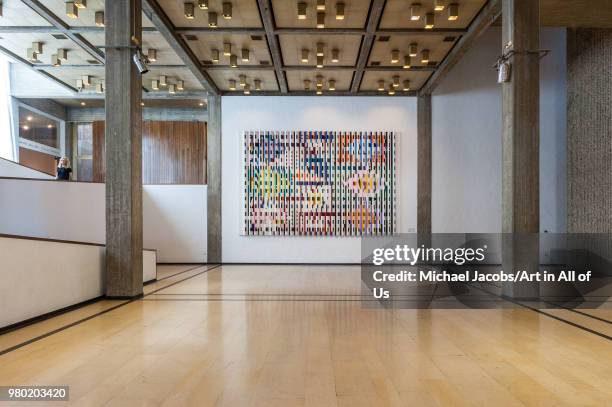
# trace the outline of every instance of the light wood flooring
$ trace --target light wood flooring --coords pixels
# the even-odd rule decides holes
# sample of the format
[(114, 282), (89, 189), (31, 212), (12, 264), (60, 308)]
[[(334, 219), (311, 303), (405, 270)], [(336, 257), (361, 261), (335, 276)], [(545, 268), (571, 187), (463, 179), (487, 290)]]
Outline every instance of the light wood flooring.
[[(50, 405), (107, 406), (353, 406), (612, 406), (612, 340), (612, 322), (612, 309), (582, 310), (586, 315), (564, 310), (546, 311), (564, 321), (521, 307), (507, 309), (387, 310), (363, 308), (360, 301), (360, 268), (349, 266), (231, 266), (175, 266), (161, 270), (158, 282), (145, 286), (145, 297), (135, 301), (101, 301), (61, 316), (0, 336), (0, 350), (15, 349), (0, 355), (0, 385), (70, 385), (70, 403), (55, 402)], [(599, 332), (603, 337), (572, 326), (568, 322)], [(13, 405), (45, 405), (20, 402)]]

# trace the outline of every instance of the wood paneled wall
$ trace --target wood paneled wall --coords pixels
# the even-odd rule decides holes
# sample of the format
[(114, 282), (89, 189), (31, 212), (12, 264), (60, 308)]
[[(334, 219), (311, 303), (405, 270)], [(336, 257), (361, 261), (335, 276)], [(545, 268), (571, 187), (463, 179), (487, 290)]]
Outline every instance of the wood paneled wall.
[[(143, 184), (206, 184), (206, 123), (193, 121), (189, 122), (181, 121), (143, 121), (142, 134)], [(94, 121), (93, 126), (93, 182), (105, 182), (105, 167), (104, 138), (105, 126), (103, 121)]]
[(54, 176), (56, 175), (56, 171), (57, 163), (54, 157), (50, 155), (40, 152), (21, 147), (19, 147), (19, 164), (48, 174)]

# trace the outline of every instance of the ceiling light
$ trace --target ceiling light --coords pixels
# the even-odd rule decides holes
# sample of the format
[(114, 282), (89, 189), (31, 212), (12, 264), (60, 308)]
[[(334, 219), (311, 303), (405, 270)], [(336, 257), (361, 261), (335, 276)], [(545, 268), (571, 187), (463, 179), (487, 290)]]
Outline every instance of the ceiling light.
[(336, 20), (344, 20), (345, 18), (345, 11), (344, 13), (345, 8), (345, 4), (342, 2), (337, 2), (336, 5)]
[(261, 91), (261, 81), (262, 80), (256, 79), (254, 81), (255, 90), (257, 91)]
[(243, 62), (249, 62), (250, 58), (249, 51), (248, 49), (242, 49), (241, 54), (241, 58)]
[(322, 88), (323, 84), (323, 76), (319, 75), (317, 75), (316, 78), (316, 87), (318, 88)]
[(429, 50), (426, 49), (421, 52), (421, 62), (424, 64), (428, 64), (430, 59), (430, 54)]
[(318, 68), (322, 68), (324, 67), (324, 63), (323, 62), (324, 58), (321, 56), (317, 56), (317, 60), (316, 67)]
[(459, 4), (455, 3), (453, 3), (449, 5), (448, 10), (448, 20), (451, 21), (456, 21), (459, 17)]
[(27, 116), (26, 119), (28, 121), (32, 121), (33, 119), (33, 117), (31, 116)]
[(152, 80), (151, 88), (156, 91), (159, 90), (160, 86), (159, 88), (159, 81), (157, 80)]
[(320, 42), (316, 44), (316, 50), (317, 48), (316, 55), (319, 56), (324, 56), (324, 44)]
[(304, 63), (308, 63), (309, 59), (309, 50), (307, 49), (302, 49), (301, 54), (301, 62)]
[(310, 87), (311, 81), (307, 79), (306, 78), (303, 82), (304, 86), (304, 90), (306, 91), (310, 91)]
[(410, 18), (412, 21), (416, 21), (420, 20), (421, 16), (421, 4), (419, 3), (412, 3), (410, 7)]
[(297, 5), (297, 16), (298, 20), (305, 20), (307, 17), (307, 4), (304, 2), (298, 2)]
[(416, 43), (411, 43), (409, 46), (409, 56), (412, 57), (416, 57), (418, 54), (418, 44)]
[(70, 1), (65, 3), (67, 17), (74, 19), (78, 18), (78, 9), (73, 1)]
[(168, 87), (168, 90), (169, 94), (175, 94), (176, 92), (176, 86), (174, 84), (170, 84)]
[(231, 56), (230, 54), (230, 66), (233, 68), (237, 68), (238, 66), (237, 60), (238, 60), (237, 56), (232, 54)]
[(81, 102), (80, 103), (81, 106), (86, 106), (86, 102), (83, 101)]
[(322, 95), (323, 93), (322, 89), (318, 88), (316, 92), (316, 95)]
[(28, 48), (27, 51), (27, 59), (31, 62), (39, 62), (38, 59), (37, 55), (38, 55), (32, 48)]
[(409, 55), (405, 55), (404, 58), (403, 68), (406, 69), (410, 69), (411, 67), (411, 57)]
[(246, 95), (250, 95), (250, 91), (251, 89), (250, 84), (246, 84), (244, 87), (244, 94)]
[(211, 28), (216, 28), (218, 25), (217, 13), (215, 12), (209, 12), (208, 15), (208, 26)]
[(207, 10), (209, 6), (209, 1), (207, 0), (198, 0), (198, 7), (203, 10)]
[(194, 11), (194, 4), (190, 2), (185, 2), (184, 5), (184, 14), (186, 19), (194, 19), (195, 16)]
[(234, 91), (236, 90), (236, 80), (232, 79), (230, 79), (229, 82), (229, 90)]
[(24, 130), (29, 130), (29, 126), (27, 125), (25, 125), (21, 128)]
[(76, 86), (79, 91), (83, 89), (84, 87), (84, 85), (82, 79), (77, 79), (76, 82)]
[(324, 24), (325, 18), (325, 13), (323, 12), (318, 12), (317, 15), (317, 28), (321, 29), (325, 27), (325, 22)]
[(167, 80), (167, 76), (165, 75), (160, 75), (159, 78), (159, 85), (162, 86), (166, 86), (168, 85)]
[(325, 4), (325, 0), (317, 0), (316, 3), (316, 9), (319, 10), (324, 11), (326, 7)]
[(182, 80), (178, 80), (176, 85), (176, 89), (179, 91), (183, 91), (184, 89), (184, 81)]
[(218, 63), (219, 61), (219, 50), (217, 49), (212, 49), (211, 52), (212, 61), (215, 63)]
[(74, 0), (74, 3), (77, 8), (81, 9), (85, 9), (87, 8), (87, 4), (86, 0)]
[(105, 25), (104, 11), (100, 10), (95, 12), (95, 25), (98, 27), (104, 27)]
[(336, 87), (335, 88), (336, 81), (332, 79), (331, 80), (330, 78), (329, 83), (328, 89), (331, 91), (335, 91)]
[(48, 124), (47, 127), (48, 129), (52, 129), (53, 127), (53, 125), (52, 124)]
[(140, 103), (141, 107), (144, 107), (146, 105), (144, 104), (146, 103), (142, 102)]
[(393, 64), (397, 64), (399, 61), (399, 50), (395, 49), (393, 51), (392, 49), (391, 63)]
[(389, 88), (388, 94), (391, 96), (395, 95), (395, 90), (392, 86), (390, 87)]
[(84, 86), (90, 86), (91, 84), (91, 76), (89, 75), (83, 75), (82, 77), (82, 81)]
[(205, 103), (201, 102), (199, 104), (200, 107), (204, 106), (204, 104)]
[(384, 80), (379, 80), (378, 83), (378, 91), (384, 91), (385, 89), (384, 84)]
[(43, 52), (43, 43), (41, 42), (33, 42), (32, 44), (32, 48), (34, 52), (38, 54), (42, 54)]
[(224, 43), (223, 46), (223, 54), (226, 56), (230, 56), (231, 54), (231, 44), (229, 43)]
[(403, 91), (410, 91), (410, 80), (404, 80), (403, 83)]
[(52, 54), (51, 57), (51, 62), (52, 66), (57, 67), (61, 65), (61, 59), (59, 59), (57, 54)]
[(68, 50), (66, 49), (61, 49), (61, 48), (57, 50), (57, 56), (60, 60), (67, 61), (68, 58), (67, 57)]
[(157, 50), (152, 48), (149, 48), (147, 52), (147, 59), (151, 62), (156, 62), (157, 60)]
[(437, 11), (443, 11), (445, 7), (445, 0), (434, 0), (434, 10)]
[(395, 88), (399, 88), (400, 84), (400, 77), (398, 75), (394, 75), (396, 76), (393, 76), (393, 80), (392, 87)]
[(425, 29), (433, 29), (434, 27), (434, 23), (435, 17), (434, 13), (427, 13), (425, 17)]
[(332, 63), (338, 63), (339, 61), (339, 50), (335, 48), (332, 51)]
[(232, 18), (232, 3), (230, 2), (223, 2), (222, 7), (222, 14), (223, 18), (228, 20)]
[(239, 84), (242, 88), (243, 87), (246, 85), (246, 75), (242, 75), (244, 74), (240, 75), (239, 76)]
[(96, 85), (96, 92), (100, 94), (104, 93), (104, 87), (103, 82), (102, 84), (101, 82)]

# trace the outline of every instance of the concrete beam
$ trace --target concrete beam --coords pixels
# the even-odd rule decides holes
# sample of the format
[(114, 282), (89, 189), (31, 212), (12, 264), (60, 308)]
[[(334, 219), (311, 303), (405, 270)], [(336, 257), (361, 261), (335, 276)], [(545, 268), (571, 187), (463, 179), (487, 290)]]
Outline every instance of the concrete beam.
[(287, 93), (288, 89), (287, 81), (284, 72), (282, 68), (284, 64), (283, 61), (279, 42), (277, 36), (274, 32), (276, 28), (272, 8), (271, 0), (257, 0), (257, 2), (265, 31), (269, 50), (271, 55), (279, 87), (282, 93)]
[(366, 30), (361, 44), (356, 67), (351, 86), (351, 92), (356, 94), (359, 90), (366, 66), (371, 52), (378, 27), (384, 10), (385, 0), (373, 0), (370, 7), (370, 11), (366, 25)]

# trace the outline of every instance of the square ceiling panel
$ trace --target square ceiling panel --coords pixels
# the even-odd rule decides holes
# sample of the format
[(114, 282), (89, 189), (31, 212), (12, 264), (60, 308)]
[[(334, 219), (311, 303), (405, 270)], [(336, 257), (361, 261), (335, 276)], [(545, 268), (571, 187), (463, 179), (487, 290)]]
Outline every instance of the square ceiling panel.
[[(105, 3), (104, 0), (87, 0), (86, 5), (88, 7), (78, 9), (78, 14), (77, 18), (68, 17), (66, 13), (66, 6), (64, 0), (49, 0), (47, 1), (41, 1), (49, 10), (69, 26), (78, 27), (86, 27), (95, 26), (95, 15), (96, 11), (104, 11), (105, 7)], [(142, 25), (145, 27), (150, 27), (153, 25), (143, 13), (142, 15)]]
[(37, 56), (40, 64), (46, 65), (51, 64), (51, 55), (56, 54), (58, 49), (68, 49), (67, 55), (68, 59), (66, 61), (62, 61), (62, 65), (79, 65), (88, 64), (88, 60), (94, 60), (94, 58), (84, 51), (77, 45), (69, 39), (56, 39), (53, 35), (46, 33), (23, 33), (21, 34), (2, 34), (0, 41), (0, 45), (6, 48), (22, 58), (27, 59), (27, 49), (31, 47), (33, 42), (40, 42), (42, 45), (43, 52)]
[(50, 26), (50, 24), (31, 9), (19, 0), (4, 0), (0, 2), (2, 6), (2, 17), (0, 17), (0, 26)]
[[(154, 91), (152, 88), (152, 80), (157, 79), (162, 75), (166, 75), (168, 84), (176, 84), (178, 80), (184, 80), (184, 91), (202, 91), (203, 87), (200, 83), (187, 68), (167, 68), (161, 69), (154, 66), (150, 66), (150, 71), (146, 74), (142, 76), (143, 80), (143, 86), (150, 91)], [(167, 91), (168, 87), (161, 86), (159, 91)], [(176, 95), (180, 95), (180, 91), (177, 90)]]
[[(324, 56), (324, 65), (352, 66), (356, 64), (362, 37), (358, 35), (330, 35), (326, 36), (306, 35), (280, 35), (280, 44), (285, 65), (303, 65), (316, 66), (316, 59), (317, 43), (323, 44)], [(301, 56), (303, 48), (309, 50), (309, 54), (308, 63), (301, 62)], [(337, 49), (339, 58), (337, 63), (332, 62), (332, 50)]]
[(278, 91), (278, 87), (276, 77), (273, 70), (242, 70), (238, 69), (214, 70), (208, 72), (218, 87), (224, 91), (230, 91), (229, 84), (230, 80), (236, 80), (237, 90), (243, 90), (239, 85), (239, 79), (240, 75), (246, 75), (246, 83), (250, 84), (251, 88), (251, 94), (256, 94), (254, 87), (254, 80), (257, 79), (261, 81), (261, 87), (262, 91)]
[[(441, 11), (434, 11), (434, 0), (387, 0), (383, 13), (380, 25), (381, 29), (396, 28), (424, 28), (425, 18), (426, 13), (434, 13), (434, 28), (466, 29), (473, 19), (479, 12), (485, 4), (487, 0), (444, 0), (445, 8)], [(448, 4), (455, 3), (459, 5), (458, 10), (458, 19), (453, 21), (448, 21)], [(411, 18), (410, 8), (412, 3), (417, 3), (421, 5), (420, 10), (421, 18), (417, 21), (412, 21)]]
[[(377, 39), (374, 43), (368, 64), (370, 66), (374, 65), (387, 66), (396, 66), (401, 67), (403, 63), (403, 59), (405, 55), (409, 55), (410, 44), (417, 43), (418, 56), (411, 58), (412, 66), (423, 66), (438, 64), (442, 61), (459, 37), (448, 37), (432, 35), (398, 35), (390, 35), (389, 41), (382, 42)], [(422, 63), (421, 53), (424, 49), (429, 51), (429, 64)], [(392, 51), (399, 50), (399, 62), (395, 64), (391, 63)]]
[(394, 72), (386, 71), (366, 71), (361, 84), (360, 91), (378, 91), (378, 81), (383, 80), (385, 84), (385, 89), (388, 89), (389, 85), (393, 82), (393, 76), (399, 76), (400, 90), (396, 93), (400, 94), (402, 86), (404, 80), (410, 80), (410, 90), (415, 91), (421, 88), (432, 73), (424, 71), (398, 71)]
[[(157, 65), (172, 65), (183, 64), (182, 61), (159, 32), (142, 32), (142, 46), (143, 52), (146, 56), (149, 48), (153, 48), (157, 50), (157, 60), (148, 64), (152, 66)], [(104, 32), (97, 32), (93, 33), (89, 33), (81, 34), (84, 38), (94, 45), (99, 47), (104, 45), (105, 41), (105, 36)]]
[[(326, 0), (325, 5), (325, 28), (364, 28), (365, 26), (370, 6), (370, 0)], [(272, 0), (273, 10), (276, 26), (282, 28), (298, 27), (303, 28), (317, 28), (317, 19), (316, 0), (276, 0)], [(299, 1), (305, 2), (307, 6), (306, 11), (306, 19), (298, 19), (298, 10), (297, 6)], [(336, 18), (336, 3), (344, 3), (344, 19), (340, 20)]]
[(336, 91), (349, 91), (353, 75), (353, 71), (349, 70), (322, 70), (296, 71), (288, 71), (286, 75), (290, 92), (291, 91), (305, 91), (304, 80), (310, 80), (310, 90), (312, 91), (316, 90), (317, 76), (321, 75), (322, 79), (324, 92), (334, 92), (329, 90), (329, 81), (334, 79)]
[[(256, 0), (209, 0), (209, 6), (207, 10), (199, 9), (197, 0), (186, 1), (168, 0), (157, 0), (164, 11), (176, 27), (208, 27), (209, 18), (207, 13), (216, 11), (218, 27), (262, 27), (259, 11)], [(222, 17), (222, 3), (229, 1), (232, 5), (232, 19), (226, 19)], [(185, 3), (192, 3), (194, 6), (194, 19), (189, 19), (185, 17)]]
[[(224, 44), (231, 44), (231, 54), (237, 55), (238, 61), (238, 65), (261, 65), (263, 61), (264, 65), (271, 65), (271, 58), (269, 53), (265, 36), (258, 40), (253, 40), (251, 36), (239, 34), (208, 34), (204, 35), (199, 35), (194, 39), (186, 41), (187, 45), (192, 49), (200, 61), (204, 61), (207, 63), (212, 63), (212, 50), (215, 49), (219, 51), (219, 60), (218, 65), (230, 66), (230, 56), (224, 55)], [(249, 51), (249, 61), (243, 61), (241, 57), (243, 48)]]

